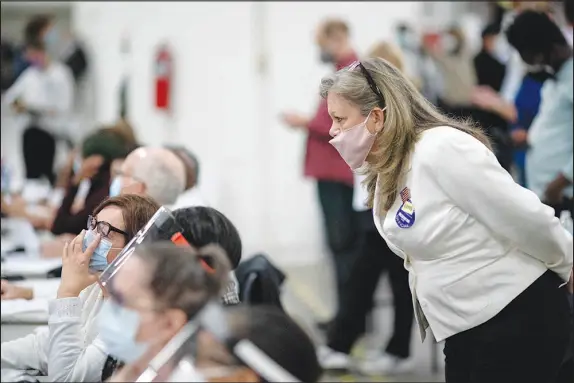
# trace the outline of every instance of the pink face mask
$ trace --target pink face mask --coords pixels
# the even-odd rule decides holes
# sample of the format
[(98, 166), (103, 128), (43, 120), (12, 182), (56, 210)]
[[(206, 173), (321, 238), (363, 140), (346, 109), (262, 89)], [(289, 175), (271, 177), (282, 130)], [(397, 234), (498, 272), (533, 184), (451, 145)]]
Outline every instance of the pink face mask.
[(365, 121), (349, 129), (343, 130), (335, 137), (328, 142), (333, 145), (351, 169), (355, 170), (361, 167), (365, 161), (375, 141), (376, 135), (369, 132), (366, 125), (370, 116), (370, 112)]

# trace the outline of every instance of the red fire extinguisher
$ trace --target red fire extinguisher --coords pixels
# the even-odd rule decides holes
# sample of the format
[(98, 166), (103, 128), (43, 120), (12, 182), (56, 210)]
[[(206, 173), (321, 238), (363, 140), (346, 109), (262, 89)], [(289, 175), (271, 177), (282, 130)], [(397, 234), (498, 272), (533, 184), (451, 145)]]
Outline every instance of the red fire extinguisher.
[(169, 110), (170, 106), (170, 92), (173, 70), (173, 62), (171, 53), (167, 46), (163, 45), (157, 51), (155, 62), (155, 72), (156, 108), (163, 110)]

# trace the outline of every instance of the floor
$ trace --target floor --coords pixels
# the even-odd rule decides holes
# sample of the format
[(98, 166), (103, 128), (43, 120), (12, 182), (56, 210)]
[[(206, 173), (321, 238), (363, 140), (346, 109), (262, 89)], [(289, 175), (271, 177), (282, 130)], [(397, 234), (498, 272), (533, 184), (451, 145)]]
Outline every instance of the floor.
[[(324, 342), (323, 335), (314, 327), (315, 320), (324, 320), (330, 317), (334, 311), (333, 302), (335, 297), (330, 294), (332, 282), (329, 268), (322, 264), (298, 266), (281, 265), (282, 270), (288, 275), (283, 294), (286, 310), (305, 328), (318, 343)], [(368, 377), (350, 373), (341, 375), (337, 374), (327, 374), (322, 381), (329, 382), (444, 382), (444, 365), (441, 345), (434, 343), (433, 339), (427, 339), (423, 345), (420, 340), (417, 330), (414, 325), (411, 349), (416, 362), (416, 367), (412, 374), (401, 376), (376, 376)], [(385, 304), (376, 309), (372, 316), (373, 328), (368, 335), (364, 337), (354, 349), (353, 354), (359, 356), (369, 349), (384, 347), (392, 322), (392, 309)], [(389, 297), (385, 293), (389, 290), (383, 277), (377, 293), (378, 301), (387, 301)], [(436, 372), (433, 372), (433, 361), (435, 365)]]

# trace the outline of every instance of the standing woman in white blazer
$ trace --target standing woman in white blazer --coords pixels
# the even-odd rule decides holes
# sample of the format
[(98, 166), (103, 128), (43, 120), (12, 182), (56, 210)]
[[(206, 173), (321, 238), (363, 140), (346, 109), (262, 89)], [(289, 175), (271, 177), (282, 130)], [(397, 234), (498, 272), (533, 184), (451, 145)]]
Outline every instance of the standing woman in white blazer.
[(534, 193), (519, 186), (498, 163), (487, 138), (480, 130), (467, 123), (450, 119), (436, 110), (394, 66), (379, 58), (370, 58), (322, 78), (321, 95), (328, 100), (328, 109), (333, 121), (331, 142), (350, 167), (367, 175), (368, 203), (372, 207), (377, 228), (392, 250), (403, 259), (409, 275), (414, 308), (422, 340), (430, 329), (437, 341), (445, 341), (446, 383), (515, 382), (572, 382), (571, 363), (566, 356), (571, 335), (572, 319), (565, 284), (571, 288), (573, 260), (572, 236), (562, 228), (552, 209), (542, 203)]

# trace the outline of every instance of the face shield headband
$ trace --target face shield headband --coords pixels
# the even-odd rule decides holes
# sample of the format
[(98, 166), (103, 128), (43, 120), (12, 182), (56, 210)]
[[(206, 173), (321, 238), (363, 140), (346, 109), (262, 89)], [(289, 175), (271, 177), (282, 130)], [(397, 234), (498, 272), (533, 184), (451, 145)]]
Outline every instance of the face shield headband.
[[(178, 223), (170, 210), (162, 206), (158, 210), (147, 223), (122, 250), (114, 260), (104, 270), (99, 277), (99, 281), (102, 287), (114, 298), (113, 280), (119, 270), (134, 253), (139, 246), (159, 241), (170, 241), (179, 246), (191, 246), (182, 235), (182, 228)], [(212, 273), (215, 271), (203, 260), (200, 262), (207, 272)]]
[[(227, 319), (224, 307), (217, 302), (211, 302), (200, 312), (197, 318), (197, 323), (199, 328), (212, 334), (221, 344), (225, 345), (228, 351), (265, 380), (271, 382), (299, 382), (299, 380), (292, 375), (266, 354), (258, 347), (248, 339), (237, 339), (233, 337)], [(188, 348), (182, 348), (175, 356), (173, 364), (174, 368), (168, 380), (169, 381), (187, 381), (198, 373), (194, 366), (195, 357), (197, 350), (197, 345), (195, 341), (187, 344)]]

